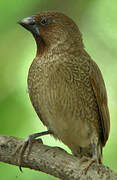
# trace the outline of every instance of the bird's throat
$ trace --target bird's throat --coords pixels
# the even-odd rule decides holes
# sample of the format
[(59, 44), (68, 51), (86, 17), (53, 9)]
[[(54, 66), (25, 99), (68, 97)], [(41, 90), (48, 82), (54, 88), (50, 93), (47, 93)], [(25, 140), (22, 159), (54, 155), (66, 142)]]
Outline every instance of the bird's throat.
[(45, 51), (47, 47), (45, 42), (44, 41), (41, 36), (35, 36), (37, 37), (34, 36), (36, 42), (37, 48), (36, 57), (42, 56)]

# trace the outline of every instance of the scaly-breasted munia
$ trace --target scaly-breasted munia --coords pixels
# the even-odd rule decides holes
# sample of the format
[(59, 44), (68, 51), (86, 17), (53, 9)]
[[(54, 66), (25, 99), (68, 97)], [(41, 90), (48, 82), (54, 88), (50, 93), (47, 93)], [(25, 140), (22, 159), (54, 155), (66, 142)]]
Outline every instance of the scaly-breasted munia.
[(28, 77), (28, 89), (31, 102), (39, 118), (47, 128), (48, 132), (39, 133), (29, 136), (28, 141), (41, 135), (48, 134), (52, 134), (56, 138), (60, 140), (71, 149), (72, 153), (76, 156), (84, 156), (96, 158), (98, 162), (101, 162), (102, 154), (102, 149), (106, 143), (109, 135), (110, 125), (109, 111), (108, 109), (106, 89), (102, 75), (98, 67), (85, 50), (84, 47), (81, 34), (77, 26), (72, 19), (61, 13), (57, 12), (43, 12), (33, 16), (25, 18), (18, 23), (21, 25), (32, 33), (35, 39), (37, 47), (37, 53), (30, 67)]

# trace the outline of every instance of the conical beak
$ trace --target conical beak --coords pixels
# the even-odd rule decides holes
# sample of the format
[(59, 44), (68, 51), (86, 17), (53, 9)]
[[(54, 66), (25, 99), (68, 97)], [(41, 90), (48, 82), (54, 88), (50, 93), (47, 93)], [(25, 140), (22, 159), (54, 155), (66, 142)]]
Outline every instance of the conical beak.
[(22, 25), (25, 29), (29, 30), (32, 34), (40, 35), (39, 28), (35, 21), (35, 20), (34, 16), (30, 16), (32, 17), (28, 17), (21, 19), (23, 20), (18, 21), (18, 24)]

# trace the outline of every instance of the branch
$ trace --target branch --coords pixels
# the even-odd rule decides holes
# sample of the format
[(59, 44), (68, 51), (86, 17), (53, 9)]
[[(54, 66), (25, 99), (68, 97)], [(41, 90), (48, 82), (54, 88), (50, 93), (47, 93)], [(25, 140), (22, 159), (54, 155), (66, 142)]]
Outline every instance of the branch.
[[(27, 159), (27, 150), (24, 154), (24, 155), (22, 163), (22, 167), (28, 168), (44, 172), (59, 178), (62, 179), (69, 180), (73, 179), (74, 180), (79, 180), (77, 179), (84, 180), (117, 180), (117, 174), (112, 171), (108, 168), (103, 165), (98, 165), (94, 163), (90, 166), (86, 174), (83, 170), (83, 168), (85, 164), (83, 162), (83, 166), (80, 162), (80, 159), (77, 158), (69, 154), (60, 148), (55, 147), (51, 147), (41, 144), (37, 139), (33, 145), (30, 153)], [(23, 140), (15, 137), (11, 137), (3, 135), (0, 135), (0, 161), (14, 165), (18, 166), (18, 160), (19, 156), (18, 155), (18, 151), (14, 156), (13, 154), (17, 146), (24, 142)]]

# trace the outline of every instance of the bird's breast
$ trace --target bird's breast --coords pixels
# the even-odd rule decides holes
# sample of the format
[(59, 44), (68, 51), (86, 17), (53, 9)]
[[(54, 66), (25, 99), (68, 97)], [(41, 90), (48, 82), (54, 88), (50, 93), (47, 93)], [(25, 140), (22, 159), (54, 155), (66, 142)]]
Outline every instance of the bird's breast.
[(95, 121), (98, 115), (96, 111), (97, 111), (97, 106), (91, 86), (89, 81), (88, 72), (84, 72), (79, 66), (72, 63), (60, 63), (56, 62), (54, 63), (46, 63), (40, 64), (40, 66), (36, 64), (32, 64), (29, 71), (28, 82), (29, 93), (31, 101), (38, 115), (44, 124), (53, 132), (55, 136), (62, 140), (66, 144), (68, 144), (68, 135), (73, 140), (78, 143), (79, 142), (82, 146), (89, 143), (89, 137), (91, 133), (90, 125), (90, 121)]

